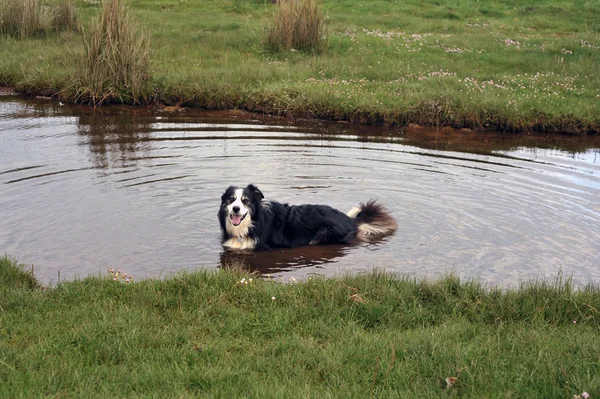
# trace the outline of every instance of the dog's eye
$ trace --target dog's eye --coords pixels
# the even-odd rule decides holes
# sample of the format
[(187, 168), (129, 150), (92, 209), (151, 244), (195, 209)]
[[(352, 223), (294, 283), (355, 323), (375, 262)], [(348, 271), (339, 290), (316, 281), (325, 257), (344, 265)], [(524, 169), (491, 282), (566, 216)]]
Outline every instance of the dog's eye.
[(249, 201), (247, 198), (244, 198), (242, 201), (243, 204), (246, 205), (250, 202)]
[(231, 203), (235, 201), (235, 197), (231, 196), (232, 197), (229, 197), (228, 201)]

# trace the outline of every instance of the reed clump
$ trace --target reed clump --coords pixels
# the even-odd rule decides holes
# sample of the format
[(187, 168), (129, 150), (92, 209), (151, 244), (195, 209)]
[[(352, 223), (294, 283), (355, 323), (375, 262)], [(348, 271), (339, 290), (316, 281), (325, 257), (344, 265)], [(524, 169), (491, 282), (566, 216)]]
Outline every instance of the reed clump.
[(18, 39), (34, 38), (44, 36), (52, 30), (59, 32), (67, 30), (77, 30), (77, 11), (72, 0), (60, 0), (59, 2), (47, 4), (37, 0), (0, 0), (0, 34), (14, 37)]
[(4, 35), (12, 36), (21, 39), (28, 37), (40, 36), (48, 29), (48, 21), (45, 17), (39, 0), (0, 0), (0, 32)]
[(308, 52), (317, 52), (323, 49), (325, 33), (324, 19), (317, 0), (281, 0), (278, 4), (273, 19), (272, 24), (267, 31), (267, 46), (274, 51), (298, 50)]
[(67, 30), (74, 31), (78, 31), (78, 15), (77, 10), (74, 4), (73, 0), (61, 0), (55, 7), (53, 12), (52, 25), (53, 29), (57, 31), (63, 31)]
[(144, 29), (139, 28), (130, 10), (126, 5), (124, 0), (106, 0), (103, 4), (101, 15), (93, 25), (89, 34), (84, 34), (84, 56), (79, 67), (77, 83), (77, 101), (91, 103), (95, 105), (110, 102), (138, 103), (143, 96), (142, 93), (145, 85), (150, 79), (150, 41), (148, 33)]

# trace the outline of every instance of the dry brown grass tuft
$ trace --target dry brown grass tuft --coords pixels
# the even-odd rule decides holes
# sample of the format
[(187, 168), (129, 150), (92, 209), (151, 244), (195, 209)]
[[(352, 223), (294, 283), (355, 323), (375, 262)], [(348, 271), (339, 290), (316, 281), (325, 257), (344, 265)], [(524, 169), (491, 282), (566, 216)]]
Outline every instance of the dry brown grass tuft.
[(39, 0), (0, 0), (0, 34), (6, 35), (21, 39), (44, 36), (51, 29), (57, 31), (72, 30), (76, 30), (77, 12), (72, 0), (61, 0), (55, 5), (49, 5), (44, 3)]
[(281, 0), (277, 6), (274, 16), (272, 26), (268, 29), (267, 36), (267, 43), (268, 47), (275, 51), (289, 50), (294, 49), (296, 50), (318, 52), (322, 49), (325, 30), (323, 16), (316, 0)]
[(43, 20), (41, 17), (41, 6), (38, 0), (0, 0), (0, 33), (22, 39), (26, 37), (32, 37), (41, 34), (46, 28), (43, 24)]
[(138, 28), (130, 11), (126, 6), (124, 0), (105, 0), (100, 18), (96, 22), (88, 35), (84, 35), (85, 56), (79, 68), (78, 87), (78, 100), (82, 102), (88, 102), (95, 105), (113, 101), (137, 103), (142, 97), (142, 92), (145, 84), (150, 78), (150, 40), (147, 32)]
[(57, 31), (71, 30), (72, 31), (78, 31), (77, 22), (78, 21), (77, 10), (72, 0), (61, 0), (57, 5), (53, 11), (52, 26)]

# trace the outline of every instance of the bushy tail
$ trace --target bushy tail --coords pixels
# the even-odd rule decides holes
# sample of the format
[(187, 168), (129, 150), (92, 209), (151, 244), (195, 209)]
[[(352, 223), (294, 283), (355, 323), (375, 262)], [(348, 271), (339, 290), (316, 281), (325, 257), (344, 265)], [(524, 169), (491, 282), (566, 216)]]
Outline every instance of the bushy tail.
[(361, 203), (359, 207), (355, 207), (346, 214), (350, 217), (356, 219), (357, 227), (359, 232), (357, 236), (358, 240), (366, 240), (368, 236), (380, 236), (392, 233), (397, 229), (397, 221), (389, 214), (384, 205), (378, 203), (374, 200), (369, 200), (366, 204)]

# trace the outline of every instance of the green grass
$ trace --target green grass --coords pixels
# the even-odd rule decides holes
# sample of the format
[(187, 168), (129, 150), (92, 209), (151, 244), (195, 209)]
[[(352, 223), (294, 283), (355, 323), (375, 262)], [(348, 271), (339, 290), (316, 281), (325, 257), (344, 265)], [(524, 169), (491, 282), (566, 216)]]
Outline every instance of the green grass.
[[(14, 275), (29, 278), (11, 259), (2, 258), (0, 268), (0, 397), (318, 397), (520, 397), (569, 398), (586, 390), (593, 398), (600, 395), (600, 364), (598, 358), (600, 290), (591, 286), (574, 290), (569, 281), (529, 284), (517, 290), (487, 290), (475, 283), (447, 277), (435, 282), (418, 282), (377, 273), (333, 279), (313, 279), (295, 284), (282, 284), (257, 278), (247, 285), (239, 281), (252, 277), (237, 270), (181, 274), (162, 280), (143, 280), (130, 285), (99, 277), (64, 283), (50, 289), (42, 290), (14, 283)], [(443, 390), (445, 377), (458, 377), (455, 387)]]
[[(272, 52), (267, 48), (266, 37), (276, 6), (264, 0), (185, 1), (173, 0), (136, 0), (129, 3), (138, 19), (151, 33), (151, 94), (142, 97), (169, 104), (213, 108), (238, 108), (289, 116), (326, 118), (380, 124), (448, 126), (511, 131), (533, 131), (599, 134), (600, 128), (600, 3), (591, 1), (542, 0), (537, 2), (476, 0), (457, 2), (450, 1), (324, 0), (321, 5), (327, 31), (327, 45), (320, 54), (297, 52)], [(0, 85), (12, 86), (22, 93), (53, 94), (64, 99), (75, 99), (77, 90), (72, 83), (78, 59), (84, 56), (81, 35), (68, 32), (37, 40), (20, 41), (5, 37), (0, 38)], [(100, 5), (91, 0), (77, 0), (76, 4), (84, 27), (100, 12)]]
[(7, 256), (0, 257), (0, 292), (4, 294), (5, 293), (12, 289), (26, 288), (27, 289), (35, 289), (40, 287), (35, 278), (32, 270), (26, 271), (24, 265), (18, 263), (13, 259)]

